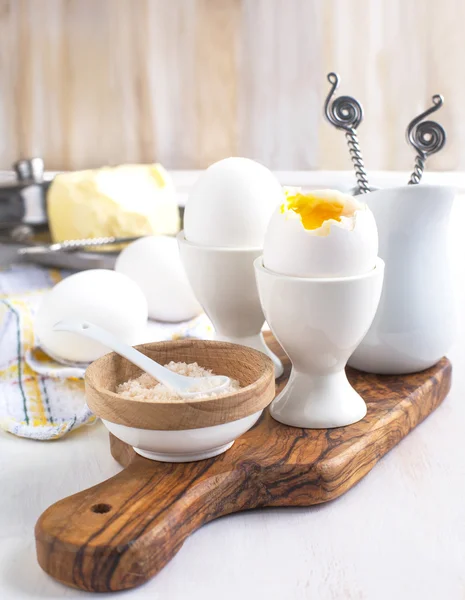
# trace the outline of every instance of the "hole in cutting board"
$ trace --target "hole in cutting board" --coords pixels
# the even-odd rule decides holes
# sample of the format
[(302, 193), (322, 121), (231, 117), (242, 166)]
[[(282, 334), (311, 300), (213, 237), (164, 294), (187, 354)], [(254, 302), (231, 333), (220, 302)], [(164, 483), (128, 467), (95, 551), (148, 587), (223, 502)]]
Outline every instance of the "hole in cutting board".
[(109, 512), (112, 508), (111, 505), (104, 503), (100, 503), (96, 504), (91, 507), (91, 511), (95, 513), (101, 514)]

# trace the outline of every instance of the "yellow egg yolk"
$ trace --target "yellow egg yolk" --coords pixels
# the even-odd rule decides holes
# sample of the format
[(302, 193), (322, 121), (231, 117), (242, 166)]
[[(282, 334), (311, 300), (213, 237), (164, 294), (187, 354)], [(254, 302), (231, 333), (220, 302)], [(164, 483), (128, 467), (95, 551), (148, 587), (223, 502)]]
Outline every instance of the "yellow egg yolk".
[(341, 202), (335, 199), (331, 200), (307, 194), (298, 193), (287, 196), (286, 203), (281, 206), (281, 214), (287, 210), (291, 210), (300, 216), (303, 227), (308, 230), (312, 230), (320, 228), (325, 221), (332, 219), (340, 222), (344, 206)]

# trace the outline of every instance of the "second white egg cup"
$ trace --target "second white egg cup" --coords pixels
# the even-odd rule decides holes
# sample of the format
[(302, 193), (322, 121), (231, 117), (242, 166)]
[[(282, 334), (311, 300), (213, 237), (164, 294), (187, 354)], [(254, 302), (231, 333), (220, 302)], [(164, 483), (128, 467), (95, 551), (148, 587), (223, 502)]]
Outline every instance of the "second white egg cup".
[(255, 259), (262, 254), (262, 249), (222, 248), (197, 245), (186, 241), (183, 230), (177, 236), (181, 257), (188, 279), (196, 297), (215, 328), (215, 340), (226, 341), (251, 347), (264, 353), (272, 359), (275, 369), (275, 378), (283, 374), (283, 367), (281, 362), (265, 343), (261, 331), (265, 320), (258, 293), (253, 264)]
[(306, 278), (281, 275), (266, 269), (260, 256), (254, 261), (260, 298), (267, 321), (273, 333), (292, 361), (292, 371), (289, 381), (284, 389), (270, 405), (270, 412), (274, 419), (286, 425), (305, 428), (331, 428), (349, 425), (360, 420), (366, 415), (367, 407), (360, 395), (352, 388), (345, 374), (345, 367), (349, 358), (368, 330), (374, 318), (381, 294), (385, 262), (378, 258), (374, 269), (363, 275), (335, 278)]

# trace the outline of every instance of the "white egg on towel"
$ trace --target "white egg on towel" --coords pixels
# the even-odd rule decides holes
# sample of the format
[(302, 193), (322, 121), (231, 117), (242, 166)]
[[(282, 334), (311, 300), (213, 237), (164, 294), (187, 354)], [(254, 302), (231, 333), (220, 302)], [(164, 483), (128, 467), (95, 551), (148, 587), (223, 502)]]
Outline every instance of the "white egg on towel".
[(69, 319), (87, 321), (107, 329), (122, 341), (134, 345), (143, 342), (146, 330), (148, 314), (147, 302), (143, 293), (137, 284), (124, 274), (104, 269), (96, 269), (77, 273), (62, 280), (44, 295), (35, 318), (35, 332), (40, 345), (44, 351), (57, 360), (74, 363), (88, 363), (109, 352), (108, 348), (86, 337), (74, 333), (53, 331), (53, 325), (62, 320)]

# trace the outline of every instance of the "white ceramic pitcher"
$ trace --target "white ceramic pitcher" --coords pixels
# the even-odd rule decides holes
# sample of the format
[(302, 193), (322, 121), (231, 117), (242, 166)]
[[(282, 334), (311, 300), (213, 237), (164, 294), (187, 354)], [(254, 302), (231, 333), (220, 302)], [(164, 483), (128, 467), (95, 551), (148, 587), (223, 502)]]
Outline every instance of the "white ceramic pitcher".
[(452, 287), (447, 254), (447, 237), (449, 217), (456, 190), (446, 187), (419, 184), (371, 192), (363, 197), (376, 218), (379, 235), (379, 255), (385, 262), (384, 286), (378, 310), (370, 330), (349, 360), (349, 365), (361, 370), (381, 374), (404, 374), (423, 370), (435, 364), (449, 349), (453, 340), (455, 325)]

